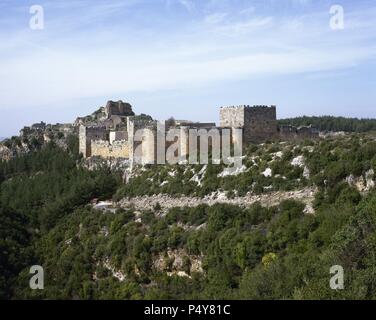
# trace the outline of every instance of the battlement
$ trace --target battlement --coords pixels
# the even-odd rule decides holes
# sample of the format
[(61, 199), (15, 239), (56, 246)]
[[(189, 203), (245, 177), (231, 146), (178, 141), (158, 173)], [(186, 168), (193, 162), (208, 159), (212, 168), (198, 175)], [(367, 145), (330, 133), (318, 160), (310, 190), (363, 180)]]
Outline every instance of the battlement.
[(267, 105), (252, 105), (254, 106), (248, 105), (240, 105), (236, 106), (224, 106), (220, 107), (221, 110), (232, 109), (248, 109), (252, 108), (265, 109), (269, 108), (270, 109), (276, 109), (276, 106), (274, 105), (269, 106)]

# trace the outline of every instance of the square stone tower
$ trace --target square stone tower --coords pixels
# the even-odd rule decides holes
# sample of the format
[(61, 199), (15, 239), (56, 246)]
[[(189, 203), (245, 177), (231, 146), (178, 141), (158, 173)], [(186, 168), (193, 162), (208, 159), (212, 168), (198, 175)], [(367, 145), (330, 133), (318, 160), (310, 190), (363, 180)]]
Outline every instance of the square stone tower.
[(261, 143), (267, 140), (276, 138), (278, 134), (276, 112), (276, 106), (250, 106), (242, 105), (244, 106), (226, 107), (222, 107), (220, 110), (220, 127), (243, 128), (243, 138), (245, 143)]

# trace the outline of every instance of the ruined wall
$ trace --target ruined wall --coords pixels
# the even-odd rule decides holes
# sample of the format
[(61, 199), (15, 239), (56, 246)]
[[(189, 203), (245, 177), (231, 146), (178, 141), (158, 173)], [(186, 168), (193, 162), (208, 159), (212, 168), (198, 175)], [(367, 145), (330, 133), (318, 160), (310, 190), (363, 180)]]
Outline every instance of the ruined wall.
[(290, 125), (283, 125), (278, 128), (279, 130), (279, 134), (278, 136), (279, 140), (290, 141), (294, 140), (315, 139), (319, 138), (319, 130), (311, 126), (305, 126), (297, 128), (297, 127)]
[(123, 140), (119, 141), (115, 141), (111, 145), (109, 141), (99, 140), (95, 140), (97, 141), (91, 141), (91, 156), (99, 156), (103, 158), (122, 158), (129, 159), (129, 145), (128, 141)]
[(299, 127), (297, 130), (297, 135), (299, 139), (314, 139), (319, 137), (319, 130), (311, 126), (302, 126), (304, 127)]
[(94, 140), (107, 140), (108, 138), (108, 133), (105, 127), (86, 127), (82, 125), (81, 125), (79, 129), (79, 152), (86, 158), (91, 156), (91, 141)]

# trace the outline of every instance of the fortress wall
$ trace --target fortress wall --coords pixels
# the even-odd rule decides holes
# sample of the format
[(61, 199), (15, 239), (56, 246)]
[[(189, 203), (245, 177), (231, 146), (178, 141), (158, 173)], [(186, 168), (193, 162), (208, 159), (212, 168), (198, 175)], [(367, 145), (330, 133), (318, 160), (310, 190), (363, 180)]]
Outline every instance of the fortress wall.
[(276, 107), (274, 106), (269, 107), (265, 106), (254, 106), (245, 108), (245, 112), (244, 139), (247, 142), (251, 142), (260, 143), (266, 140), (276, 138), (278, 130), (276, 114)]
[(101, 140), (97, 140), (95, 141), (91, 141), (91, 155), (94, 156), (99, 156), (103, 158), (124, 158), (129, 159), (129, 145), (128, 141), (123, 140), (119, 141), (115, 141), (112, 145), (107, 141)]
[(244, 142), (250, 143), (248, 142), (260, 143), (266, 140), (276, 138), (278, 130), (277, 128), (276, 107), (274, 106), (269, 107), (267, 106), (247, 106), (226, 107), (222, 107), (220, 110), (220, 127), (239, 128), (243, 128), (243, 136)]
[(294, 140), (315, 139), (319, 138), (319, 131), (316, 129), (312, 127), (308, 126), (298, 128), (290, 125), (286, 126), (287, 125), (279, 127), (279, 139), (282, 140), (289, 141)]
[[(215, 127), (215, 123), (204, 123), (184, 122), (184, 125), (172, 127), (177, 129), (180, 140), (179, 145), (179, 154), (183, 159), (190, 154), (189, 135), (189, 130), (194, 129), (198, 130), (203, 129), (207, 129), (209, 134), (210, 129), (215, 128), (220, 129), (220, 137), (223, 141), (222, 130), (226, 128), (231, 130), (231, 144), (241, 139), (245, 143), (261, 143), (267, 140), (302, 140), (308, 138), (315, 138), (319, 136), (318, 131), (311, 127), (302, 127), (298, 128), (291, 126), (284, 126), (278, 127), (276, 116), (276, 106), (245, 106), (223, 107), (220, 110), (220, 127)], [(80, 152), (86, 157), (94, 156), (121, 158), (127, 158), (143, 164), (151, 163), (155, 163), (157, 156), (157, 121), (141, 119), (128, 115), (126, 129), (109, 132), (104, 126), (94, 126), (90, 127), (80, 126), (79, 131), (79, 144)], [(142, 141), (134, 141), (135, 135), (138, 130), (141, 130), (142, 137)], [(236, 137), (234, 129), (242, 129), (242, 135)], [(200, 147), (200, 141), (205, 137), (201, 136), (197, 141), (198, 152)], [(165, 141), (165, 150), (174, 143)], [(208, 142), (210, 148), (213, 140), (209, 138)]]
[(221, 107), (220, 110), (220, 127), (230, 127), (239, 128), (244, 126), (245, 122), (245, 106), (236, 106), (234, 107)]
[(108, 136), (108, 133), (105, 127), (86, 127), (82, 125), (81, 124), (79, 131), (79, 152), (86, 158), (91, 156), (91, 141), (96, 140), (107, 140)]
[(318, 138), (319, 136), (319, 131), (316, 129), (312, 127), (301, 127), (297, 129), (297, 132), (298, 138), (303, 139), (307, 139)]
[(86, 127), (82, 126), (80, 126), (79, 129), (79, 153), (81, 153), (86, 159), (88, 152), (86, 136)]
[(128, 135), (127, 131), (123, 130), (125, 131), (111, 131), (109, 134), (109, 140), (110, 144), (113, 144), (115, 141), (128, 140)]

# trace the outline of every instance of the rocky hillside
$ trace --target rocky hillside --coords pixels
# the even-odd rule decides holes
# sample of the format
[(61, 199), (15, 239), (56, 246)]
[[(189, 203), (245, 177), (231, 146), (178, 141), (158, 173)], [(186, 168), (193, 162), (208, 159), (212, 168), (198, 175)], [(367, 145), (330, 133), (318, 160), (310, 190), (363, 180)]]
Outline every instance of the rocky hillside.
[(317, 141), (306, 141), (298, 144), (293, 142), (270, 143), (250, 146), (245, 153), (242, 166), (233, 172), (223, 164), (219, 165), (203, 165), (149, 166), (136, 169), (127, 176), (127, 184), (119, 190), (115, 196), (116, 200), (126, 197), (132, 197), (145, 195), (166, 194), (176, 197), (185, 196), (205, 197), (211, 199), (238, 199), (244, 200), (248, 197), (270, 193), (286, 192), (303, 189), (338, 185), (344, 183), (355, 187), (361, 193), (367, 192), (375, 186), (376, 145), (375, 136), (371, 134), (345, 134), (338, 136), (328, 136)]
[[(242, 166), (232, 171), (227, 165), (152, 165), (135, 167), (130, 172), (127, 162), (93, 159), (80, 161), (74, 125), (47, 125), (40, 123), (23, 129), (19, 136), (6, 140), (0, 148), (4, 161), (0, 162), (0, 262), (0, 298), (87, 299), (302, 299), (322, 298), (374, 299), (376, 283), (374, 274), (376, 225), (376, 135), (369, 133), (327, 134), (318, 140), (295, 142), (271, 142), (247, 147), (242, 158)], [(49, 280), (44, 291), (29, 291), (29, 265), (42, 265)], [(333, 291), (328, 287), (330, 266), (340, 264), (346, 272), (346, 291)], [(97, 120), (103, 119), (102, 110), (96, 114)]]
[[(105, 299), (300, 299), (322, 298), (370, 299), (376, 297), (373, 290), (376, 286), (374, 272), (375, 259), (376, 209), (375, 171), (376, 167), (376, 137), (371, 134), (348, 134), (319, 140), (296, 143), (269, 143), (250, 147), (244, 155), (242, 168), (232, 173), (225, 165), (190, 165), (137, 167), (126, 174), (97, 163), (89, 167), (78, 165), (77, 145), (72, 144), (66, 149), (51, 143), (37, 152), (21, 156), (0, 165), (0, 215), (7, 228), (0, 228), (1, 263), (0, 268), (0, 296), (10, 298)], [(28, 289), (28, 267), (32, 264), (43, 265), (49, 280), (44, 290), (37, 292)], [(333, 291), (328, 287), (330, 266), (339, 264), (343, 266), (346, 273), (345, 291)]]
[(44, 145), (52, 141), (64, 149), (67, 149), (68, 140), (73, 136), (77, 136), (77, 129), (71, 124), (57, 124), (53, 125), (41, 122), (41, 123), (31, 125), (33, 126), (21, 128), (19, 136), (14, 136), (8, 139), (6, 139), (0, 142), (0, 159), (7, 161), (15, 157), (25, 155), (31, 152), (39, 149)]

